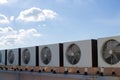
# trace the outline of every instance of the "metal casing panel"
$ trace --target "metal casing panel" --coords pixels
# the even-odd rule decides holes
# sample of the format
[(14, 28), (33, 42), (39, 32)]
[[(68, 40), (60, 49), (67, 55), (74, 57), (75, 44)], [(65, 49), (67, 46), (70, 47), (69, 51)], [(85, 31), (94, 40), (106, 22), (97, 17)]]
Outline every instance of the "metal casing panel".
[(1, 56), (1, 60), (0, 65), (5, 65), (5, 50), (0, 50)]
[[(18, 66), (19, 62), (18, 64), (19, 56), (18, 49), (10, 49), (8, 50), (7, 51), (7, 65), (16, 66)], [(12, 50), (14, 55), (14, 60), (12, 64), (10, 62), (9, 64), (8, 58), (8, 54), (10, 50)]]
[[(21, 66), (36, 66), (36, 47), (28, 47), (24, 48), (21, 48), (21, 55), (20, 53), (21, 57)], [(23, 51), (26, 49), (28, 49), (30, 53), (30, 62), (29, 60), (28, 64), (25, 64), (23, 61), (23, 57), (22, 59)]]
[[(64, 66), (67, 67), (97, 67), (97, 47), (93, 46), (92, 47), (93, 43), (92, 41), (94, 40), (82, 40), (84, 41), (79, 41), (67, 42), (63, 44), (64, 50)], [(71, 44), (75, 44), (80, 48), (81, 52), (81, 56), (79, 62), (77, 64), (73, 65), (69, 63), (66, 57), (66, 52), (68, 48)], [(93, 60), (96, 60), (95, 64), (94, 62), (93, 64)], [(93, 53), (94, 51), (92, 50), (95, 50), (95, 53)], [(94, 44), (97, 45), (97, 42)], [(96, 41), (95, 39), (94, 41)], [(94, 54), (94, 58), (93, 56)]]
[(118, 40), (116, 41), (120, 42), (120, 36), (114, 36), (110, 37), (100, 38), (98, 40), (98, 67), (120, 67), (120, 62), (118, 62), (118, 63), (113, 65), (106, 63), (103, 59), (101, 53), (102, 55), (102, 48), (105, 42), (111, 39)]
[[(62, 61), (63, 57), (63, 51), (62, 47), (63, 49), (62, 44), (51, 44), (49, 45), (45, 45), (39, 46), (39, 66), (47, 66), (58, 67), (63, 66), (63, 59)], [(51, 51), (51, 56), (52, 54), (51, 59), (51, 60), (48, 64), (44, 64), (41, 59), (40, 56), (41, 56), (41, 52), (44, 47), (48, 47)], [(60, 47), (61, 47), (61, 48), (60, 49)]]

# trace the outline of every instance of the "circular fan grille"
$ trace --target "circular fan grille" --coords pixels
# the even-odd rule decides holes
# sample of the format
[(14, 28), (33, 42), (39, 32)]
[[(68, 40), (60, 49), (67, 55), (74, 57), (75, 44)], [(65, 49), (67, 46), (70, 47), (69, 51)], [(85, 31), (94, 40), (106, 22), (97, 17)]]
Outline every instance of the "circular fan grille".
[(2, 53), (0, 51), (0, 64), (2, 61)]
[(14, 61), (14, 53), (11, 49), (8, 54), (8, 61), (11, 65)]
[(117, 41), (112, 39), (110, 40), (109, 40), (106, 42), (105, 43), (103, 46), (102, 51), (102, 56), (105, 62), (109, 64), (113, 65), (119, 62), (120, 60), (120, 43)]
[(41, 59), (44, 64), (49, 64), (51, 60), (51, 52), (50, 48), (46, 47), (44, 47), (41, 51)]
[(30, 60), (30, 51), (28, 49), (24, 49), (22, 55), (22, 59), (25, 64), (28, 64)]
[(81, 52), (79, 47), (75, 44), (71, 44), (68, 48), (66, 53), (66, 57), (69, 63), (73, 65), (77, 64), (79, 61), (81, 56)]

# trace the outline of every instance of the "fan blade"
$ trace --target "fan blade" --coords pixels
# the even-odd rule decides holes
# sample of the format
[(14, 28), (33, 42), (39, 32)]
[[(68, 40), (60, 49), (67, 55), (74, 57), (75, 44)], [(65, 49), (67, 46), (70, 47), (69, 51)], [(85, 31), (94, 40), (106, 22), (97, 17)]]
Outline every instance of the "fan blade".
[(73, 51), (70, 49), (69, 49), (67, 53), (68, 56), (70, 56), (74, 55)]
[(110, 53), (109, 55), (109, 50), (105, 50), (103, 56), (106, 60), (108, 58), (112, 55)]
[(49, 61), (48, 58), (44, 58), (43, 62), (46, 63), (50, 62)]
[(118, 59), (115, 55), (111, 55), (111, 57), (109, 62), (110, 64), (114, 64), (119, 61), (118, 60)]
[(119, 42), (115, 41), (112, 41), (112, 46), (115, 47), (119, 45)]
[(72, 56), (70, 56), (69, 59), (72, 65), (73, 63), (74, 65), (74, 57)]
[(47, 57), (46, 58), (45, 54), (42, 55), (42, 60), (44, 61)]
[(48, 52), (47, 57), (51, 57), (50, 52), (49, 54)]
[(111, 49), (112, 45), (111, 44), (112, 41), (108, 41), (106, 44), (106, 48), (109, 49)]
[(71, 48), (74, 53), (76, 53), (80, 52), (80, 50), (78, 46), (77, 45), (73, 45), (72, 48)]
[(118, 45), (119, 43), (117, 41), (111, 40), (107, 42), (106, 48), (108, 49), (112, 49)]
[(74, 60), (76, 59), (72, 58), (71, 61), (72, 64), (74, 64)]
[(117, 56), (120, 61), (120, 46), (116, 46), (118, 47), (114, 48), (114, 50), (113, 50), (115, 55)]
[(115, 47), (113, 50), (115, 51), (113, 52), (120, 53), (120, 46)]
[(76, 64), (79, 60), (79, 58), (76, 58), (79, 56), (75, 57), (77, 56), (69, 56), (69, 60), (71, 64)]
[(80, 55), (77, 53), (75, 53), (74, 57), (76, 60), (80, 58)]
[(116, 54), (113, 54), (113, 57), (115, 61), (119, 61), (119, 60)]
[(80, 57), (75, 57), (76, 64), (78, 61), (79, 63)]

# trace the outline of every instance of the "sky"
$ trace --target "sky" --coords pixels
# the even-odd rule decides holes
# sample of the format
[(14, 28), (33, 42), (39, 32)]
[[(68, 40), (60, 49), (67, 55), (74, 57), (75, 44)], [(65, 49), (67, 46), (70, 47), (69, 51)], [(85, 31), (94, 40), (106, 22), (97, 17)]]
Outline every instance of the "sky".
[(70, 41), (84, 40), (91, 39), (97, 39), (103, 37), (113, 36), (120, 35), (120, 0), (0, 0), (0, 49), (7, 49), (23, 47), (34, 46), (50, 44), (58, 43), (62, 43)]

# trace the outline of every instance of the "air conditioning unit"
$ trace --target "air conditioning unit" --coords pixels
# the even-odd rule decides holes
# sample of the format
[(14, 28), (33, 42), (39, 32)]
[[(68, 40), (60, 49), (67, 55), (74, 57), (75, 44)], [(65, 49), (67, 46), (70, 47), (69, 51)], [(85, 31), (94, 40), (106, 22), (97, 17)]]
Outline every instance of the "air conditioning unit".
[(19, 64), (19, 54), (18, 49), (11, 49), (7, 50), (7, 65), (16, 66), (20, 65)]
[(37, 47), (27, 47), (25, 48), (21, 48), (21, 66), (36, 66), (36, 61), (37, 57), (36, 59), (37, 54), (36, 56), (37, 52), (36, 49), (37, 51)]
[(98, 40), (98, 66), (101, 67), (120, 67), (120, 36), (114, 36), (112, 37), (99, 38)]
[(39, 66), (49, 66), (50, 68), (50, 66), (54, 67), (58, 67), (63, 66), (63, 44), (51, 44), (49, 45), (45, 45), (39, 46)]
[(63, 44), (64, 50), (64, 66), (67, 67), (97, 67), (98, 66), (97, 63), (98, 65), (97, 60), (97, 40), (92, 40), (94, 39), (90, 40), (86, 40), (80, 41), (67, 42)]
[(6, 65), (6, 63), (5, 56), (6, 56), (5, 53), (6, 55), (5, 50), (0, 50), (0, 65), (4, 65), (2, 66)]

